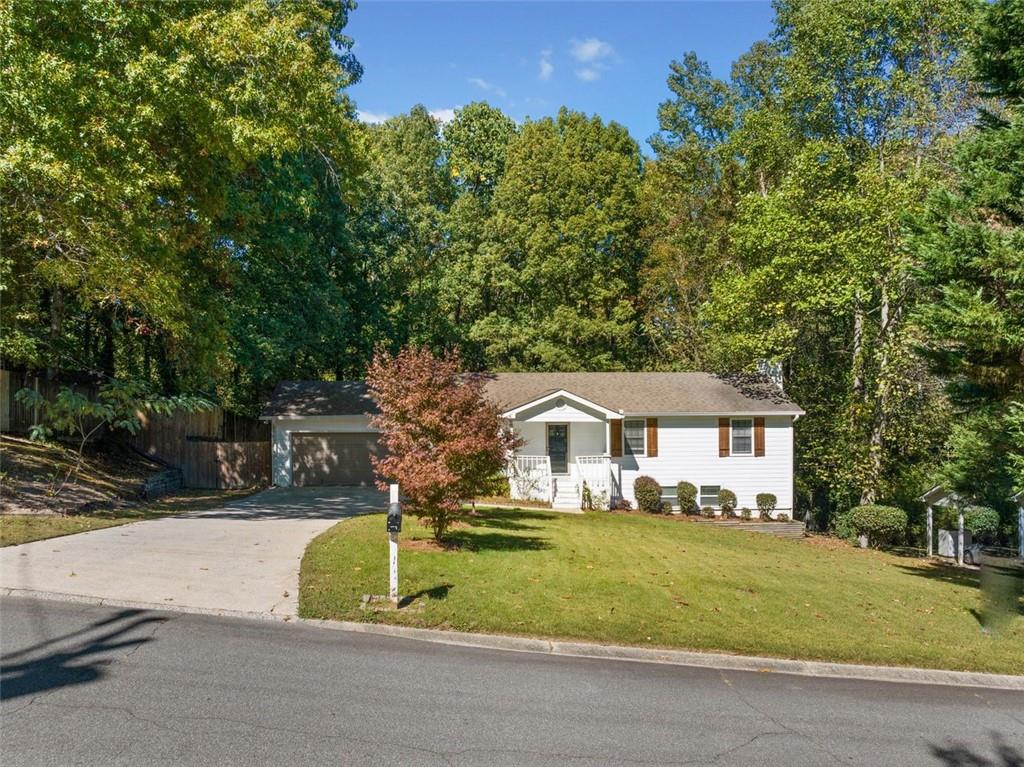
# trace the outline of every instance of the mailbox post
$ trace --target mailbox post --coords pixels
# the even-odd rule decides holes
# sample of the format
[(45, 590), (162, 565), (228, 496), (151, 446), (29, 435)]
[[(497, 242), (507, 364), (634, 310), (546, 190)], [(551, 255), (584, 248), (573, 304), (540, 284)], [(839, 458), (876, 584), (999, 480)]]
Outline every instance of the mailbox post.
[(390, 484), (390, 500), (387, 518), (387, 529), (389, 540), (389, 599), (393, 606), (397, 607), (399, 599), (398, 594), (398, 535), (401, 530), (402, 515), (399, 497), (399, 484)]

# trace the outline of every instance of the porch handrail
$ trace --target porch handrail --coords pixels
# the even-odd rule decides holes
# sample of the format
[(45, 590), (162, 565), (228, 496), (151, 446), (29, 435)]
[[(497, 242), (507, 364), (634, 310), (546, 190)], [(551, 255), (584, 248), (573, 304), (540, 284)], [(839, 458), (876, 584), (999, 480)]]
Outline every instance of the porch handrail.
[(522, 484), (520, 491), (529, 494), (531, 485), (536, 487), (537, 491), (543, 493), (544, 497), (549, 503), (553, 503), (554, 497), (554, 485), (551, 468), (550, 457), (546, 455), (526, 455), (516, 454), (511, 457), (508, 467), (509, 482), (518, 482)]
[(588, 455), (577, 456), (575, 460), (579, 480), (577, 488), (579, 498), (582, 504), (583, 485), (585, 482), (591, 492), (598, 495), (604, 493), (607, 501), (611, 502), (614, 489), (614, 479), (612, 475), (610, 454)]

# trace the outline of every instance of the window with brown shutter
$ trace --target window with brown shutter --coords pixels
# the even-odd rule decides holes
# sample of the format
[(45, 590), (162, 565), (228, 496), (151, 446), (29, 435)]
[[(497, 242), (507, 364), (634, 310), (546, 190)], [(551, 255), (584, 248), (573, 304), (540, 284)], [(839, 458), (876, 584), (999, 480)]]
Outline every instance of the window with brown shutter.
[(647, 457), (658, 457), (658, 418), (646, 418), (646, 435)]
[(719, 457), (728, 457), (730, 454), (730, 419), (726, 417), (719, 418), (718, 427)]
[(609, 437), (610, 441), (609, 450), (610, 457), (622, 457), (622, 446), (623, 438), (622, 429), (623, 423), (622, 419), (609, 419), (610, 431)]
[(765, 417), (756, 417), (754, 420), (754, 453), (755, 457), (763, 457), (765, 454)]

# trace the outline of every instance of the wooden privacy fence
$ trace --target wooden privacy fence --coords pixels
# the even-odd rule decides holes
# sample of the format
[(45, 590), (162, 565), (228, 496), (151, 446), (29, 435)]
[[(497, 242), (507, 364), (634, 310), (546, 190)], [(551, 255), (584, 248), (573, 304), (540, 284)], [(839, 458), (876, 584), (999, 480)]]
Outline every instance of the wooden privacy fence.
[(129, 437), (128, 441), (137, 451), (182, 470), (184, 486), (192, 488), (227, 489), (267, 484), (270, 478), (270, 427), (267, 423), (228, 412), (218, 406), (210, 410), (193, 413), (180, 413), (167, 417), (145, 413), (141, 415), (142, 427), (138, 434)]
[(44, 373), (35, 371), (13, 370), (0, 370), (0, 433), (26, 433), (35, 424), (40, 423), (40, 414), (32, 407), (16, 400), (15, 395), (22, 388), (35, 389), (47, 400), (52, 401), (62, 387), (67, 386), (93, 400), (98, 392), (98, 386), (93, 382), (82, 380), (49, 380)]
[[(162, 463), (181, 470), (185, 486), (193, 488), (230, 489), (270, 483), (270, 425), (253, 418), (236, 414), (216, 406), (209, 410), (193, 413), (179, 412), (167, 417), (146, 413), (140, 414), (141, 428), (135, 436), (123, 431), (114, 432), (137, 451)], [(99, 390), (97, 384), (84, 375), (64, 374), (57, 380), (49, 380), (44, 373), (36, 371), (0, 370), (0, 433), (26, 433), (39, 419), (40, 414), (16, 400), (14, 394), (22, 388), (35, 389), (52, 402), (62, 386), (70, 386), (88, 398), (95, 399)]]
[(271, 462), (270, 442), (232, 442), (189, 440), (186, 444), (181, 468), (184, 486), (191, 488), (234, 489), (269, 483)]

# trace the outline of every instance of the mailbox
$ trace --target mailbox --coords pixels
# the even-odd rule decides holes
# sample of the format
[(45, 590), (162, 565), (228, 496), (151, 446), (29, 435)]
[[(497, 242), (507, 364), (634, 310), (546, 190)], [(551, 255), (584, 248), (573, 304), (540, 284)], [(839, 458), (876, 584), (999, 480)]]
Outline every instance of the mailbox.
[(401, 531), (402, 519), (401, 505), (397, 502), (392, 502), (389, 506), (387, 517), (387, 533), (397, 533)]

